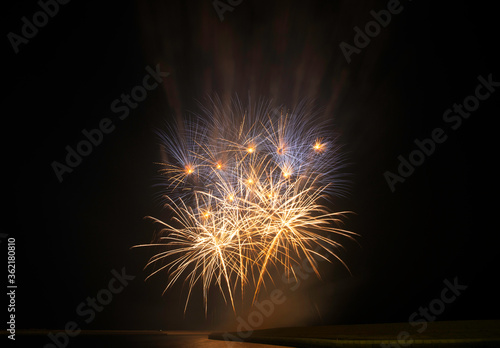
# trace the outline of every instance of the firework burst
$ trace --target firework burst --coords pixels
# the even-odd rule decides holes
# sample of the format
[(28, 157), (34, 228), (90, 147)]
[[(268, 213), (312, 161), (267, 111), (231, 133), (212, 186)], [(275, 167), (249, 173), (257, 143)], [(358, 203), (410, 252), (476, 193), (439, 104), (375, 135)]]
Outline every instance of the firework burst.
[(161, 251), (150, 258), (146, 266), (159, 265), (147, 278), (167, 269), (169, 274), (165, 291), (181, 278), (188, 283), (189, 288), (185, 306), (186, 310), (194, 285), (201, 281), (206, 312), (209, 288), (216, 286), (233, 308), (236, 288), (240, 288), (242, 294), (248, 286), (253, 288), (255, 301), (261, 288), (271, 277), (271, 270), (276, 269), (293, 274), (293, 265), (306, 260), (318, 276), (317, 258), (328, 259), (318, 251), (324, 250), (345, 265), (334, 251), (342, 245), (335, 240), (335, 236), (354, 237), (354, 233), (337, 227), (346, 212), (332, 212), (326, 204), (332, 196), (346, 194), (346, 181), (342, 173), (344, 160), (328, 125), (318, 121), (319, 115), (312, 113), (305, 102), (290, 112), (283, 108), (272, 108), (270, 103), (261, 103), (244, 108), (236, 101), (229, 108), (218, 102), (211, 102), (210, 109), (204, 108), (204, 115), (185, 120), (183, 124), (167, 133), (159, 133), (168, 160), (160, 166), (161, 181), (160, 190), (164, 205), (175, 213), (171, 223), (148, 217), (161, 225), (160, 237), (156, 242), (135, 247), (161, 247)]

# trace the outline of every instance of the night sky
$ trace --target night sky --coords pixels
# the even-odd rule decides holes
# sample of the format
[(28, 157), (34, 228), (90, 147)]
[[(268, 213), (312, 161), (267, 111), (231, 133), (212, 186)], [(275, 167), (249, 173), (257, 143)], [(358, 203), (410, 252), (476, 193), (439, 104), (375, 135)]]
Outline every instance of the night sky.
[[(363, 28), (373, 18), (369, 11), (386, 9), (388, 1), (242, 1), (220, 17), (210, 0), (197, 1), (73, 2), (61, 5), (33, 37), (15, 47), (9, 40), (9, 32), (22, 35), (23, 17), (30, 19), (41, 7), (36, 1), (8, 2), (2, 14), (4, 72), (3, 113), (3, 165), (6, 214), (1, 233), (16, 238), (16, 328), (62, 328), (71, 319), (84, 329), (206, 329), (235, 328), (235, 315), (214, 290), (206, 319), (202, 305), (201, 289), (197, 287), (191, 304), (183, 316), (186, 288), (179, 284), (161, 296), (168, 277), (164, 273), (145, 282), (143, 267), (152, 253), (129, 247), (150, 241), (157, 228), (143, 217), (150, 215), (169, 218), (157, 199), (154, 184), (161, 155), (155, 131), (199, 108), (207, 96), (266, 98), (291, 107), (303, 98), (311, 100), (331, 118), (349, 161), (350, 194), (333, 202), (336, 209), (353, 211), (344, 226), (360, 235), (356, 242), (346, 240), (340, 253), (352, 273), (337, 262), (321, 265), (322, 279), (306, 278), (296, 291), (279, 279), (276, 285), (288, 298), (261, 327), (361, 323), (406, 322), (411, 314), (439, 297), (447, 279), (468, 287), (435, 319), (439, 320), (498, 319), (497, 200), (497, 118), (500, 107), (500, 87), (492, 91), (468, 117), (443, 118), (446, 110), (474, 95), (481, 77), (500, 82), (498, 47), (498, 17), (492, 6), (468, 2), (400, 1), (402, 10), (347, 62), (339, 44), (354, 45), (355, 27)], [(391, 190), (383, 174), (389, 171), (398, 176), (399, 155), (408, 160), (417, 139), (430, 138), (436, 128), (441, 128), (445, 137), (411, 174)], [(85, 137), (82, 131), (98, 128), (104, 121), (108, 134), (59, 182), (52, 166), (54, 161), (64, 164), (68, 145), (74, 149)], [(108, 285), (114, 270), (135, 277), (95, 316), (78, 314), (77, 308)], [(142, 83), (146, 73), (157, 68), (166, 74), (141, 102), (117, 112), (112, 103)], [(7, 255), (6, 237), (0, 245), (2, 254)]]

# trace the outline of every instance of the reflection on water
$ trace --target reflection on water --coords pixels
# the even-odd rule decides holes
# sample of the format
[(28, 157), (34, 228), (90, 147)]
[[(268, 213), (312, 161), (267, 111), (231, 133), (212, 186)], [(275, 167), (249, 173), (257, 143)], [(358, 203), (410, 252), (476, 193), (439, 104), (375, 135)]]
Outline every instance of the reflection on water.
[(249, 343), (235, 342), (227, 342), (207, 339), (207, 334), (183, 334), (177, 331), (175, 334), (161, 335), (149, 335), (141, 334), (135, 335), (131, 334), (125, 335), (107, 335), (103, 334), (97, 335), (81, 335), (71, 338), (67, 342), (61, 341), (58, 346), (53, 343), (47, 335), (16, 335), (16, 346), (20, 347), (61, 348), (130, 348), (134, 347), (147, 348), (163, 348), (170, 347), (177, 348), (186, 347), (193, 348), (197, 347), (218, 348), (276, 348), (276, 346)]

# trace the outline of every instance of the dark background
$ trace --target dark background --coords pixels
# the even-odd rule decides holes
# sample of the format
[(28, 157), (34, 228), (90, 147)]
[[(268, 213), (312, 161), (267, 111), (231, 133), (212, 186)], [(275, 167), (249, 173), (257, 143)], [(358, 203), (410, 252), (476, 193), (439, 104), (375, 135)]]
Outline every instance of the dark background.
[[(340, 210), (352, 210), (345, 227), (359, 234), (358, 244), (349, 241), (341, 254), (351, 270), (351, 275), (338, 263), (322, 266), (323, 280), (308, 278), (294, 294), (281, 285), (289, 299), (262, 326), (395, 322), (406, 322), (412, 313), (440, 296), (446, 278), (469, 286), (440, 316), (437, 320), (498, 319), (497, 258), (497, 159), (496, 142), (500, 91), (493, 94), (454, 132), (442, 121), (443, 112), (474, 92), (479, 75), (498, 81), (498, 20), (492, 4), (473, 2), (401, 1), (404, 8), (348, 65), (338, 46), (343, 41), (353, 45), (354, 26), (362, 27), (371, 19), (370, 10), (384, 9), (387, 1), (244, 1), (220, 21), (210, 1), (70, 2), (15, 54), (6, 36), (10, 31), (20, 34), (23, 16), (30, 18), (40, 7), (35, 1), (7, 2), (2, 13), (4, 90), (2, 95), (5, 209), (2, 232), (16, 238), (17, 276), (17, 328), (62, 328), (71, 319), (86, 329), (163, 329), (234, 328), (236, 318), (216, 295), (205, 319), (198, 288), (184, 317), (183, 311), (186, 289), (179, 285), (161, 295), (167, 278), (165, 274), (144, 282), (147, 272), (141, 270), (151, 253), (129, 247), (150, 241), (156, 228), (144, 216), (164, 216), (152, 186), (160, 154), (154, 131), (171, 120), (197, 108), (196, 101), (216, 93), (224, 99), (236, 95), (269, 98), (291, 106), (301, 98), (312, 98), (331, 115), (352, 165), (350, 195), (335, 202)], [(399, 155), (406, 157), (415, 147), (412, 141), (429, 137), (435, 127), (445, 128), (448, 139), (392, 194), (382, 174), (387, 170), (396, 173)], [(50, 163), (64, 160), (67, 145), (74, 147), (83, 138), (81, 130), (96, 128), (103, 117), (110, 117), (117, 128), (59, 184)], [(141, 83), (146, 68), (158, 64), (171, 74), (123, 121), (109, 108), (112, 101)], [(137, 277), (88, 325), (75, 313), (76, 306), (108, 285), (112, 269), (122, 270)], [(0, 246), (6, 256), (6, 240)]]

